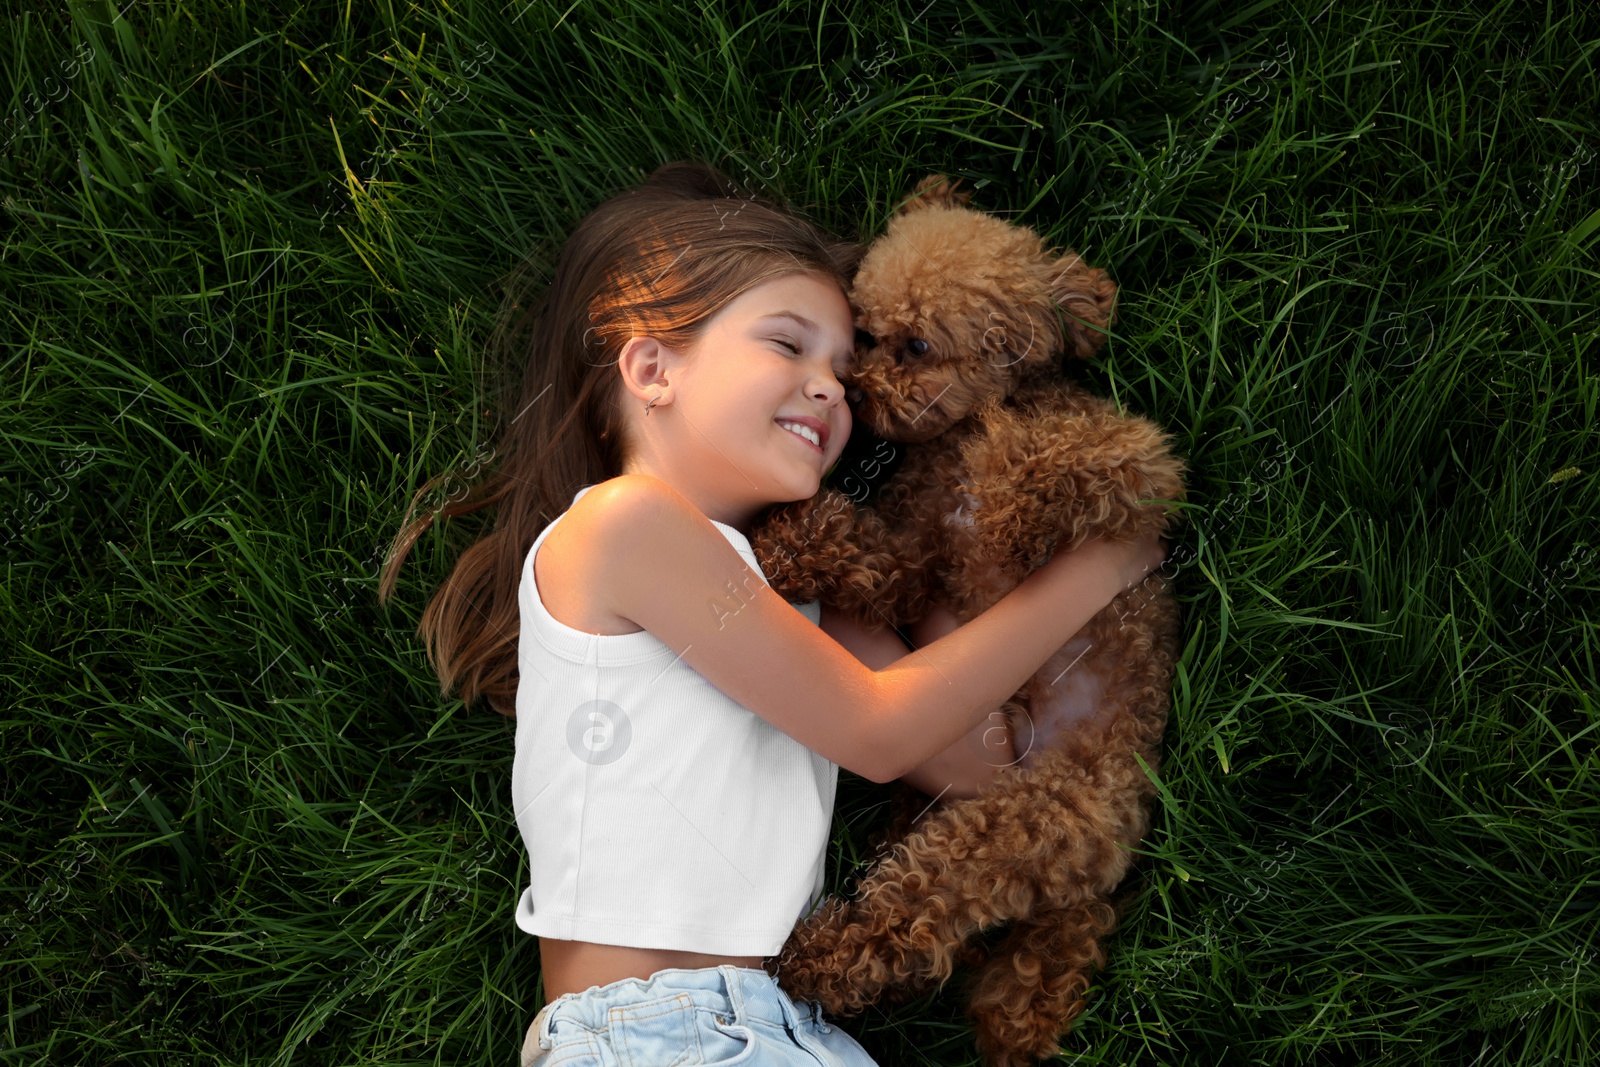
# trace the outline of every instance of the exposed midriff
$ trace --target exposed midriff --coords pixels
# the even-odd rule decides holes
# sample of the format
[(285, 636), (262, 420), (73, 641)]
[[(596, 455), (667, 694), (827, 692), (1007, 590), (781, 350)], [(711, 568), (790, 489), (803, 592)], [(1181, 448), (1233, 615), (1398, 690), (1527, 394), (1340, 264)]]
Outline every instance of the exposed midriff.
[(581, 993), (593, 986), (602, 986), (630, 977), (648, 979), (659, 970), (670, 968), (702, 968), (730, 964), (734, 966), (762, 969), (763, 956), (723, 956), (679, 950), (649, 949), (539, 937), (545, 1001), (549, 1002), (566, 993)]

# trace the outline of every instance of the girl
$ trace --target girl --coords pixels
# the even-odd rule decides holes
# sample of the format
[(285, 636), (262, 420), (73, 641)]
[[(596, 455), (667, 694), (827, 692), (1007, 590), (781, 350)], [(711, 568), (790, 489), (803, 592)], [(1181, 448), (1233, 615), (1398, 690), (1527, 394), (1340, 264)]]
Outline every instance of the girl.
[[(776, 203), (750, 196), (706, 164), (670, 163), (584, 217), (561, 250), (548, 291), (501, 335), (522, 364), (520, 394), (509, 409), (499, 469), (445, 516), (496, 505), (496, 528), (466, 551), (423, 615), (420, 628), (442, 687), (516, 717), (511, 799), (532, 866), (514, 921), (539, 939), (545, 1003), (525, 1037), (522, 1067), (614, 1063), (873, 1064), (859, 1043), (823, 1022), (818, 1005), (790, 1001), (763, 966), (820, 899), (839, 766), (877, 782), (942, 774), (968, 796), (1011, 758), (980, 738), (990, 713), (1110, 600), (1161, 561), (1165, 546), (1154, 537), (1132, 545), (1095, 541), (1053, 559), (987, 612), (952, 632), (947, 616), (926, 622), (913, 654), (888, 626), (872, 633), (813, 604), (789, 605), (768, 587), (747, 538), (768, 507), (814, 496), (851, 433), (845, 390), (855, 339), (846, 290), (862, 249), (834, 240)], [(386, 598), (397, 566), (431, 517), (406, 527), (379, 592)]]

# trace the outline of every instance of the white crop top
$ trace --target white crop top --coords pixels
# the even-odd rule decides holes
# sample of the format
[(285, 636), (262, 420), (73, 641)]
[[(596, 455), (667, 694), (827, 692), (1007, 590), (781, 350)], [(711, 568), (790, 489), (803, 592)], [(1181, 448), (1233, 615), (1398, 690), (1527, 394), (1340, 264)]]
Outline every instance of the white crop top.
[[(530, 861), (530, 883), (516, 904), (515, 923), (532, 935), (635, 947), (766, 957), (777, 955), (795, 925), (820, 903), (839, 767), (725, 695), (647, 630), (621, 635), (593, 635), (558, 622), (543, 605), (534, 576), (534, 558), (559, 516), (540, 533), (524, 561), (520, 583), (519, 677), (512, 786), (513, 811)], [(747, 538), (731, 526), (713, 521), (759, 578), (766, 581)], [(820, 603), (795, 605), (812, 623), (820, 625)], [(729, 592), (730, 611), (740, 605)]]

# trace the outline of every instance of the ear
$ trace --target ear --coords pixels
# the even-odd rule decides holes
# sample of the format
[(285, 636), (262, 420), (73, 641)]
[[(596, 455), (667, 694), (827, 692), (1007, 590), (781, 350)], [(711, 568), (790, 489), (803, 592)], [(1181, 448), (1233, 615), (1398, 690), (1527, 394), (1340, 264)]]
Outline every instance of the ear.
[(1053, 321), (1037, 322), (1034, 310), (1042, 310), (1036, 303), (1030, 307), (1018, 306), (991, 309), (981, 324), (983, 331), (979, 346), (986, 361), (996, 370), (1019, 366), (1025, 368), (1053, 362), (1057, 328)]
[(931, 207), (949, 207), (965, 206), (970, 203), (971, 194), (964, 191), (957, 191), (955, 187), (960, 183), (960, 179), (951, 180), (944, 175), (934, 174), (922, 179), (897, 209), (895, 214), (905, 214), (915, 210)]
[(1087, 360), (1102, 346), (1107, 337), (1103, 330), (1115, 321), (1115, 296), (1117, 287), (1104, 270), (1090, 267), (1076, 252), (1068, 249), (1054, 264), (1049, 284), (1053, 300), (1063, 313), (1063, 347), (1068, 356)]

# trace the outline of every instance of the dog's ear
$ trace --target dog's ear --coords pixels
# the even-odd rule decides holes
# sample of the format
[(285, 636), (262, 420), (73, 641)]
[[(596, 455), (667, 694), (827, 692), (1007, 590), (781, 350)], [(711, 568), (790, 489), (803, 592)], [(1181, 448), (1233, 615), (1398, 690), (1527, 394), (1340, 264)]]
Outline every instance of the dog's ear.
[(960, 179), (951, 180), (946, 175), (934, 174), (922, 179), (897, 209), (896, 214), (905, 214), (912, 211), (935, 206), (946, 207), (967, 206), (970, 202), (971, 194), (965, 191), (957, 191), (955, 187), (960, 183)]
[(1064, 349), (1067, 355), (1079, 359), (1088, 359), (1105, 343), (1106, 335), (1103, 330), (1115, 321), (1115, 299), (1117, 287), (1104, 270), (1090, 267), (1076, 252), (1068, 249), (1053, 263), (1053, 272), (1049, 282), (1052, 298), (1063, 313)]
[(1053, 361), (1053, 346), (1057, 327), (1049, 320), (1041, 322), (1035, 312), (1041, 310), (1038, 305), (1020, 304), (991, 309), (981, 324), (984, 329), (978, 346), (989, 365), (997, 370), (1022, 365), (1024, 374), (1027, 368)]

